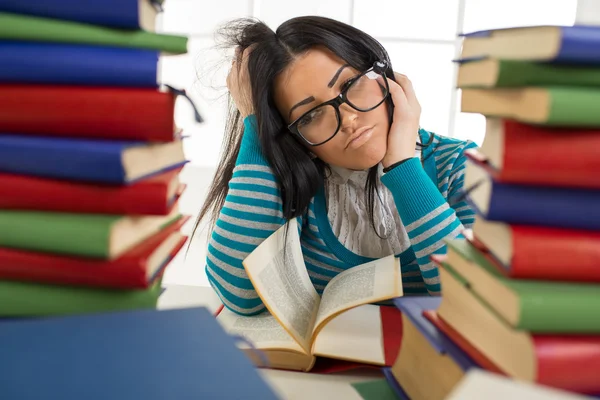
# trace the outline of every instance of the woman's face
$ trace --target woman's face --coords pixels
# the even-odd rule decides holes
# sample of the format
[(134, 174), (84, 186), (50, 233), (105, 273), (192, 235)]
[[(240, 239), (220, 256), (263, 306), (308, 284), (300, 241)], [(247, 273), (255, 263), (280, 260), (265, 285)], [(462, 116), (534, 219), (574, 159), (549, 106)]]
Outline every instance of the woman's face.
[[(345, 82), (363, 72), (355, 70), (327, 49), (315, 48), (297, 59), (275, 80), (275, 101), (279, 111), (288, 124), (294, 121), (314, 107), (339, 95)], [(337, 135), (322, 145), (307, 147), (320, 159), (328, 164), (355, 170), (367, 169), (379, 163), (383, 158), (387, 149), (387, 136), (389, 129), (389, 118), (385, 102), (369, 112), (357, 111), (345, 103), (340, 106), (341, 125)], [(323, 133), (317, 132), (326, 140), (331, 134), (331, 128), (326, 128)]]

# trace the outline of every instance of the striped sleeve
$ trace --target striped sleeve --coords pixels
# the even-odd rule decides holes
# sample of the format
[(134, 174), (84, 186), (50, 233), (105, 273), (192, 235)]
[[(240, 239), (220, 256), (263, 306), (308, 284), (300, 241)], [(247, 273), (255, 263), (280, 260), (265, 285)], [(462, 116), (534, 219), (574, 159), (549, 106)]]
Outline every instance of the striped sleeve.
[(448, 201), (450, 205), (454, 210), (457, 216), (465, 228), (472, 228), (475, 218), (475, 214), (472, 208), (463, 197), (463, 190), (466, 158), (464, 154), (465, 150), (478, 147), (474, 142), (469, 141), (465, 143), (458, 155), (450, 171), (448, 179)]
[(265, 307), (255, 290), (247, 275), (242, 262), (260, 243), (285, 223), (283, 216), (281, 196), (274, 176), (261, 152), (255, 128), (255, 116), (248, 116), (244, 122), (245, 129), (240, 151), (224, 204), (209, 241), (206, 264), (206, 273), (209, 281), (225, 306), (233, 312), (244, 315), (253, 315), (264, 311)]
[(464, 228), (454, 209), (446, 200), (440, 191), (425, 172), (418, 158), (412, 158), (398, 166), (382, 176), (382, 181), (392, 193), (399, 213), (405, 227), (417, 260), (426, 288), (431, 295), (441, 295), (441, 289), (439, 271), (430, 259), (431, 254), (443, 254), (447, 251), (444, 240), (459, 237)]

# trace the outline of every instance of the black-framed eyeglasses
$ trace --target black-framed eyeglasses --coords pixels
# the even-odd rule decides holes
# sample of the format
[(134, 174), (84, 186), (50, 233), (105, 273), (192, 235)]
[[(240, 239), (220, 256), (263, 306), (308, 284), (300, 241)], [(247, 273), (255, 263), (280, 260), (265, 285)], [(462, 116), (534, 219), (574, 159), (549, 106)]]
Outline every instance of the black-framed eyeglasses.
[(310, 146), (319, 146), (329, 141), (339, 132), (341, 125), (341, 118), (339, 107), (345, 103), (354, 109), (361, 112), (368, 112), (380, 106), (389, 95), (389, 86), (385, 74), (387, 67), (386, 63), (378, 61), (372, 67), (345, 83), (339, 95), (332, 99), (314, 107), (288, 125), (288, 129), (299, 137)]

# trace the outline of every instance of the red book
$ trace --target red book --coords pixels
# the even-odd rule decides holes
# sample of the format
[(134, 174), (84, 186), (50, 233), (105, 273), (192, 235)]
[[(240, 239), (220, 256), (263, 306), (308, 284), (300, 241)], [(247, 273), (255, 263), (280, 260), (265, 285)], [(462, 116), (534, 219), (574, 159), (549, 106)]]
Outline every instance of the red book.
[(488, 221), (477, 215), (473, 228), (473, 237), (467, 237), (486, 257), (493, 264), (505, 275), (517, 279), (536, 279), (581, 282), (600, 282), (600, 232), (591, 231), (517, 225), (510, 225), (498, 222)]
[(115, 186), (79, 183), (68, 181), (54, 180), (21, 175), (16, 175), (0, 173), (0, 209), (9, 209), (51, 211), (81, 213), (142, 215), (168, 215), (185, 188), (179, 181), (179, 168), (149, 178), (127, 186)]
[(46, 135), (68, 137), (155, 141), (170, 141), (174, 139), (176, 131), (174, 120), (174, 107), (176, 94), (172, 92), (162, 92), (156, 89), (104, 87), (0, 84), (0, 132)]
[(471, 159), (484, 165), (497, 182), (507, 183), (588, 188), (600, 188), (600, 130), (591, 130), (560, 128), (537, 127), (507, 120), (489, 118), (487, 121), (486, 136), (479, 153), (473, 149), (465, 152)]
[(160, 275), (166, 266), (184, 246), (187, 238), (179, 233), (180, 229), (190, 217), (183, 217), (148, 239), (133, 248), (118, 258), (111, 261), (78, 257), (61, 256), (44, 253), (30, 252), (6, 248), (0, 248), (0, 279), (9, 280), (30, 281), (66, 285), (75, 285), (123, 289), (146, 288), (150, 286), (156, 277)]
[[(393, 306), (379, 306), (380, 312), (382, 332), (381, 343), (383, 347), (385, 367), (391, 367), (395, 362), (400, 350), (403, 330), (402, 325), (402, 316), (400, 310)], [(369, 368), (380, 369), (381, 365), (375, 365), (328, 357), (317, 356), (314, 365), (306, 372), (315, 373), (335, 373), (362, 368)], [(214, 313), (217, 318), (223, 309), (222, 306)], [(269, 352), (271, 349), (265, 348), (251, 351)]]
[[(600, 338), (592, 336), (569, 336), (539, 335), (530, 335), (537, 369), (536, 383), (562, 389), (585, 393), (600, 393)], [(474, 360), (485, 362), (481, 365), (486, 369), (496, 372), (501, 370), (467, 340), (434, 312), (435, 311), (424, 313), (432, 322), (441, 331)]]

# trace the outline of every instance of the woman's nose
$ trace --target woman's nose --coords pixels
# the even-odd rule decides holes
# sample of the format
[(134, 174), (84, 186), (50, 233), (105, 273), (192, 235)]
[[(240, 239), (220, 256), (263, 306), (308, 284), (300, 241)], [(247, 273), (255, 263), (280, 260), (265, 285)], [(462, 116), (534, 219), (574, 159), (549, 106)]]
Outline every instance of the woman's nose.
[(346, 131), (350, 130), (350, 131), (354, 129), (355, 122), (358, 117), (358, 112), (347, 104), (343, 103), (339, 108), (341, 123), (341, 129)]

